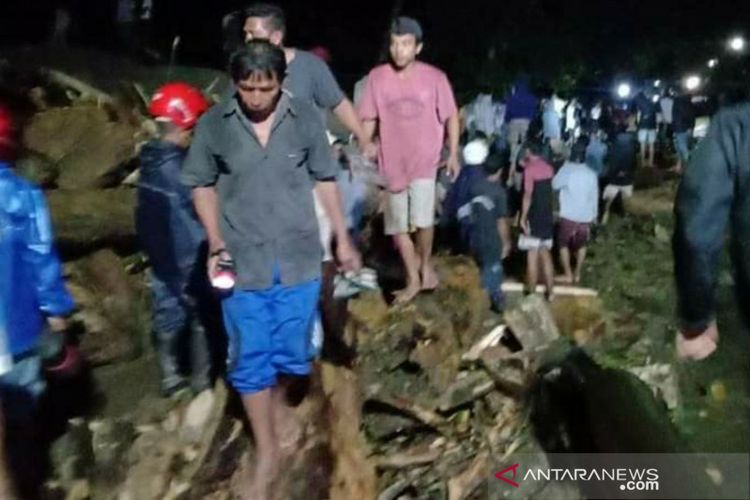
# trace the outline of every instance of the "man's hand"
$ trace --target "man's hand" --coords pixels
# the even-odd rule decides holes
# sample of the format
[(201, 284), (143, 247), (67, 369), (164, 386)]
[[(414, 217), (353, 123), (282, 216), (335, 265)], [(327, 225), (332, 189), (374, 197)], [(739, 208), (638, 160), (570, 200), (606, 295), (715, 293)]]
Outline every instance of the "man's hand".
[(207, 263), (207, 272), (209, 281), (213, 278), (217, 271), (217, 267), (220, 260), (223, 258), (226, 260), (231, 260), (231, 256), (228, 251), (224, 248), (219, 247), (219, 248), (210, 251), (209, 256)]
[(529, 222), (527, 218), (524, 218), (520, 220), (520, 226), (524, 234), (528, 236), (530, 233), (530, 227)]
[(359, 141), (359, 147), (360, 151), (364, 158), (368, 160), (373, 162), (377, 160), (378, 152), (378, 148), (376, 144), (372, 141)]
[(348, 237), (337, 242), (336, 253), (340, 269), (347, 271), (357, 271), (362, 267), (361, 256)]
[(57, 316), (51, 316), (47, 318), (47, 322), (50, 328), (54, 332), (65, 332), (68, 328), (68, 322), (66, 318)]
[(459, 159), (457, 153), (455, 154), (451, 154), (448, 158), (446, 162), (446, 167), (452, 181), (454, 181), (458, 178), (460, 171), (461, 167)]

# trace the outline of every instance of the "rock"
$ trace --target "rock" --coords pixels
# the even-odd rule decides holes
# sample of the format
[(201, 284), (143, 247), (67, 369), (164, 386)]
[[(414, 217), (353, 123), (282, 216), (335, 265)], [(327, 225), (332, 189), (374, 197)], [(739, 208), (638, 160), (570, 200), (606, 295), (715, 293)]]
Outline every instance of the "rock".
[(173, 471), (179, 456), (179, 441), (170, 434), (160, 436), (153, 444), (135, 463), (128, 472), (126, 479), (117, 496), (118, 500), (160, 500), (164, 498), (173, 475)]
[(127, 244), (133, 246), (135, 239), (134, 211), (135, 207), (135, 190), (122, 188), (120, 189), (76, 191), (49, 191), (47, 195), (57, 243), (61, 250), (84, 251), (111, 245)]
[(120, 481), (124, 472), (124, 462), (127, 456), (127, 451), (133, 443), (135, 436), (135, 429), (131, 422), (124, 420), (103, 419), (89, 423), (89, 428), (92, 434), (92, 446), (96, 462), (98, 483), (104, 483), (114, 485)]
[(207, 424), (213, 412), (216, 399), (212, 390), (206, 390), (202, 392), (190, 402), (185, 413), (180, 431), (180, 437), (183, 442), (187, 444), (194, 444), (200, 441)]
[(105, 110), (90, 104), (60, 108), (55, 108), (35, 114), (24, 130), (23, 143), (29, 149), (49, 157), (56, 163), (59, 173), (57, 184), (64, 189), (76, 189), (99, 188), (117, 185), (126, 171), (120, 173), (116, 171), (135, 156), (135, 136), (137, 129), (126, 123), (112, 121)]
[(74, 482), (69, 489), (67, 495), (65, 496), (65, 500), (87, 500), (93, 497), (92, 496), (91, 487), (88, 480), (82, 479)]
[(58, 170), (54, 161), (42, 154), (31, 151), (24, 151), (15, 164), (15, 172), (37, 185), (46, 188), (54, 185), (58, 175)]
[[(88, 360), (96, 366), (134, 357), (142, 351), (141, 339), (145, 338), (144, 325), (148, 325), (149, 312), (146, 306), (146, 291), (136, 280), (125, 272), (121, 259), (112, 250), (101, 250), (69, 265), (70, 281), (76, 285), (78, 304), (84, 311), (78, 317), (84, 324), (87, 332), (81, 338), (81, 347)], [(86, 293), (80, 293), (83, 287)]]
[(555, 300), (548, 306), (561, 335), (571, 338), (579, 345), (584, 345), (602, 337), (606, 332), (607, 324), (604, 307), (599, 297), (573, 296), (562, 296), (556, 295)]
[(50, 451), (50, 455), (55, 475), (64, 484), (71, 484), (76, 480), (85, 478), (94, 468), (96, 462), (92, 444), (92, 435), (85, 421), (79, 417), (69, 420), (68, 431), (53, 444)]
[(654, 227), (654, 234), (655, 238), (658, 242), (666, 244), (671, 242), (671, 235), (669, 231), (663, 226), (657, 223)]
[(512, 355), (508, 355), (506, 350), (500, 347), (487, 349), (483, 352), (480, 359), (484, 369), (489, 375), (496, 387), (504, 393), (513, 397), (520, 397), (526, 387), (530, 373), (526, 360), (522, 357)]
[(505, 316), (508, 326), (513, 334), (520, 343), (524, 350), (532, 351), (544, 346), (558, 338), (560, 334), (554, 319), (546, 303), (542, 297), (535, 295), (530, 295), (522, 300), (518, 306), (506, 312)]
[(670, 410), (674, 409), (678, 406), (680, 397), (678, 379), (671, 364), (658, 363), (641, 367), (632, 367), (627, 369), (648, 385), (652, 390), (656, 397), (662, 399)]

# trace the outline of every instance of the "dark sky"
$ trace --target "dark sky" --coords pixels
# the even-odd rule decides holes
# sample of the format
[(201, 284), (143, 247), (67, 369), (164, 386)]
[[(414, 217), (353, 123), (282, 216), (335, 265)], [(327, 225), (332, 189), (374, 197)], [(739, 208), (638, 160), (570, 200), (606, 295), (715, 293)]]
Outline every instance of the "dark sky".
[[(424, 58), (444, 68), (460, 88), (472, 88), (485, 84), (497, 86), (507, 83), (514, 73), (525, 69), (541, 80), (556, 84), (564, 74), (592, 86), (618, 73), (650, 76), (675, 75), (703, 64), (708, 58), (723, 53), (722, 43), (729, 34), (745, 26), (750, 31), (746, 2), (669, 0), (469, 0), (445, 2), (440, 0), (298, 0), (280, 1), (289, 18), (289, 44), (304, 47), (319, 44), (328, 46), (334, 57), (334, 68), (342, 80), (350, 83), (377, 62), (382, 50), (387, 21), (399, 4), (402, 13), (415, 16), (423, 23), (427, 35)], [(76, 14), (76, 40), (80, 43), (112, 46), (114, 42), (112, 20), (116, 0), (2, 0), (0, 20), (0, 44), (43, 40), (56, 2), (72, 5)], [(166, 48), (174, 35), (180, 34), (183, 40), (182, 63), (221, 66), (219, 22), (223, 14), (247, 3), (235, 0), (154, 0), (156, 7), (155, 37), (160, 48)]]

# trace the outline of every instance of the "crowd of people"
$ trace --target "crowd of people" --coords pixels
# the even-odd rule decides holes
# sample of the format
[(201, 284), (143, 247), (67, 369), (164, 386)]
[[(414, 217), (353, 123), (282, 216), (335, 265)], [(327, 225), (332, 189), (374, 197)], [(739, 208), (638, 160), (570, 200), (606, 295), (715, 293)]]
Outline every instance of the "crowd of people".
[[(325, 113), (332, 112), (351, 134), (361, 157), (375, 162), (383, 182), (382, 211), (384, 230), (403, 264), (405, 288), (394, 292), (394, 304), (403, 304), (441, 285), (432, 258), (436, 230), (458, 230), (462, 250), (475, 257), (493, 309), (504, 311), (504, 263), (515, 251), (526, 253), (525, 293), (536, 293), (540, 273), (545, 297), (553, 301), (556, 284), (580, 284), (593, 225), (606, 224), (615, 199), (632, 197), (636, 167), (653, 165), (658, 134), (673, 134), (680, 170), (689, 158), (693, 119), (688, 95), (639, 93), (632, 106), (610, 106), (597, 99), (587, 111), (575, 97), (564, 104), (554, 93), (538, 100), (526, 76), (520, 77), (502, 103), (483, 93), (460, 112), (446, 73), (418, 59), (424, 43), (419, 21), (398, 16), (390, 26), (390, 60), (373, 68), (360, 84), (355, 106), (345, 95), (321, 54), (285, 46), (286, 26), (283, 10), (273, 4), (255, 4), (242, 12), (242, 46), (233, 51), (228, 65), (233, 87), (213, 106), (196, 88), (184, 83), (167, 83), (154, 94), (150, 107), (159, 135), (142, 149), (136, 223), (140, 246), (150, 263), (154, 338), (164, 397), (209, 389), (216, 372), (223, 372), (242, 400), (257, 445), (249, 498), (265, 499), (284, 455), (293, 451), (301, 430), (287, 401), (287, 391), (296, 378), (310, 373), (316, 327), (329, 333), (345, 321), (345, 305), (334, 296), (334, 281), (343, 274), (356, 281), (363, 264), (353, 236), (359, 225), (342, 171), (347, 167), (326, 130)], [(17, 132), (7, 111), (0, 116), (0, 271), (13, 279), (0, 281), (0, 389), (7, 428), (30, 423), (35, 401), (44, 387), (38, 343), (45, 320), (52, 331), (63, 331), (74, 304), (65, 288), (42, 193), (10, 170), (17, 148)], [(212, 343), (225, 331), (226, 367), (212, 366)], [(187, 374), (178, 358), (185, 342), (191, 355)], [(702, 335), (711, 321), (702, 316), (693, 322)], [(698, 343), (705, 350), (715, 346), (716, 334)], [(553, 252), (556, 248), (562, 273), (556, 276)], [(692, 227), (699, 222), (685, 215), (677, 220)], [(11, 486), (0, 470), (0, 491)], [(223, 327), (211, 326), (211, 316), (221, 316)]]

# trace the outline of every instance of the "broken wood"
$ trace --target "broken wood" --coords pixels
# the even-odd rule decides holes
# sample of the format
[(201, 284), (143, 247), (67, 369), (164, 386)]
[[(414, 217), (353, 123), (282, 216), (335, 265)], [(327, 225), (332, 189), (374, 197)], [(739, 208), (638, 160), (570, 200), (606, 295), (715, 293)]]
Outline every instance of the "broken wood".
[(468, 497), (486, 478), (489, 465), (489, 454), (485, 451), (478, 455), (469, 466), (463, 472), (449, 480), (448, 485), (448, 500), (462, 500)]
[(105, 103), (110, 104), (114, 102), (113, 97), (106, 93), (76, 78), (61, 71), (52, 69), (45, 69), (41, 71), (50, 81), (61, 86), (72, 89), (78, 93), (81, 98), (93, 97), (98, 103)]
[(507, 325), (499, 325), (492, 330), (470, 348), (462, 357), (462, 361), (469, 361), (467, 362), (477, 361), (484, 350), (488, 348), (499, 344), (503, 335), (507, 329)]
[(449, 387), (441, 398), (438, 406), (438, 410), (445, 413), (472, 402), (487, 395), (495, 389), (495, 382), (485, 373), (481, 371), (468, 373), (465, 377), (459, 379)]
[(393, 484), (387, 488), (379, 495), (377, 500), (395, 500), (411, 483), (407, 479), (402, 479), (397, 481)]
[(402, 396), (392, 396), (383, 394), (378, 392), (375, 392), (368, 395), (367, 400), (383, 404), (391, 407), (437, 430), (446, 425), (447, 421), (442, 417), (433, 411), (422, 407), (416, 403)]
[(376, 467), (379, 469), (402, 469), (414, 466), (429, 464), (439, 459), (444, 454), (441, 449), (436, 448), (420, 453), (405, 452), (377, 458)]
[[(554, 295), (563, 296), (595, 297), (599, 294), (596, 290), (588, 288), (565, 285), (554, 285)], [(526, 287), (525, 283), (515, 282), (504, 282), (501, 286), (502, 291), (506, 293), (520, 293), (525, 291)], [(537, 285), (534, 293), (544, 293), (547, 288), (543, 285)]]

